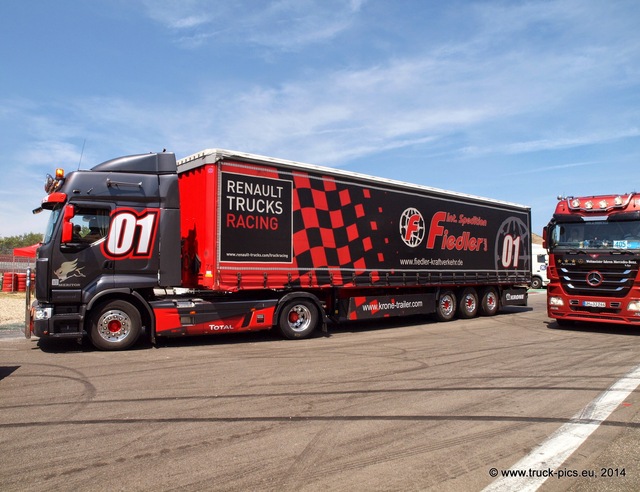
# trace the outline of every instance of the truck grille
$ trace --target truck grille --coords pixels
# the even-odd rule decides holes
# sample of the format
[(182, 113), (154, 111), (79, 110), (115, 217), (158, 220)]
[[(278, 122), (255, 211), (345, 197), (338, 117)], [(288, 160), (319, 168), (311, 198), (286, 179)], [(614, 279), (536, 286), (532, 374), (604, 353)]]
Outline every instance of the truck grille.
[(573, 264), (565, 264), (557, 267), (561, 283), (567, 293), (574, 295), (622, 297), (626, 296), (631, 288), (638, 273), (638, 265), (610, 265), (594, 267), (593, 265)]

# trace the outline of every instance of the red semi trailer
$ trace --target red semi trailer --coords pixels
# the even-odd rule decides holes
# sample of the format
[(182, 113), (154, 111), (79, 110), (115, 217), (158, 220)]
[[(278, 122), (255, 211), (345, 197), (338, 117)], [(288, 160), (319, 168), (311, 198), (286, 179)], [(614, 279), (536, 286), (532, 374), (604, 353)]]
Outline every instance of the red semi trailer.
[(96, 347), (107, 350), (129, 348), (143, 332), (155, 338), (270, 329), (277, 326), (285, 338), (306, 338), (318, 328), (326, 330), (326, 322), (433, 313), (440, 321), (494, 314), (504, 305), (526, 305), (531, 273), (530, 208), (516, 204), (279, 159), (217, 149), (206, 150), (176, 162), (174, 154), (165, 152), (122, 157), (83, 170), (48, 178), (42, 208), (53, 211), (36, 261), (36, 299), (31, 310), (31, 329), (38, 337), (89, 337)]
[(575, 321), (600, 322), (623, 324), (640, 324), (640, 279), (638, 274), (640, 255), (640, 194), (630, 193), (621, 195), (608, 195), (577, 197), (560, 197), (554, 215), (544, 231), (545, 246), (549, 253), (547, 304), (547, 314), (561, 325), (570, 324)]

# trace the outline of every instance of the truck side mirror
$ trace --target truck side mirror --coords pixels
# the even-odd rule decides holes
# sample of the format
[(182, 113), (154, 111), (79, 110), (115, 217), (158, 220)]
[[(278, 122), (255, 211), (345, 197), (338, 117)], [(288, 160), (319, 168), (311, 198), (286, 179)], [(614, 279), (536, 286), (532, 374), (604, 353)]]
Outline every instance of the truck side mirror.
[(542, 244), (545, 249), (547, 249), (547, 238), (548, 230), (546, 226), (543, 229), (543, 244)]
[(73, 225), (70, 220), (75, 216), (75, 208), (73, 204), (69, 204), (65, 206), (63, 214), (62, 235), (61, 239), (61, 243), (64, 244), (69, 243), (73, 241)]

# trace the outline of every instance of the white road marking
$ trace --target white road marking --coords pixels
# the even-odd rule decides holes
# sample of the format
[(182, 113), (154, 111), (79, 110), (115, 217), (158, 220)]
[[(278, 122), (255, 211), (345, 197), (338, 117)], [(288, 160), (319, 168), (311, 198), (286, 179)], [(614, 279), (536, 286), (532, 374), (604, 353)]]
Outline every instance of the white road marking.
[[(631, 371), (616, 382), (608, 389), (597, 397), (529, 454), (512, 466), (509, 470), (513, 472), (513, 476), (502, 476), (503, 471), (499, 471), (499, 478), (486, 487), (483, 492), (509, 492), (514, 490), (534, 492), (550, 477), (546, 476), (529, 476), (529, 470), (542, 474), (549, 470), (556, 470), (609, 416), (640, 384), (640, 365)], [(526, 476), (516, 476), (517, 471), (524, 471)]]

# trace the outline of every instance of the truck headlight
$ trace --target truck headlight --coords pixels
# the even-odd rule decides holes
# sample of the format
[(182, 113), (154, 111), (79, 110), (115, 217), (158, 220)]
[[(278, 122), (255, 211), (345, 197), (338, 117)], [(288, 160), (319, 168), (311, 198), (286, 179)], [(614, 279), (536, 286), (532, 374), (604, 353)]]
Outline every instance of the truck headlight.
[(640, 300), (633, 300), (629, 302), (627, 308), (628, 311), (640, 311)]
[(53, 309), (51, 307), (45, 308), (41, 308), (39, 307), (34, 309), (34, 320), (40, 321), (43, 320), (47, 320), (51, 318)]
[(564, 302), (562, 298), (560, 297), (555, 296), (551, 296), (548, 300), (548, 304), (551, 306), (564, 306)]

